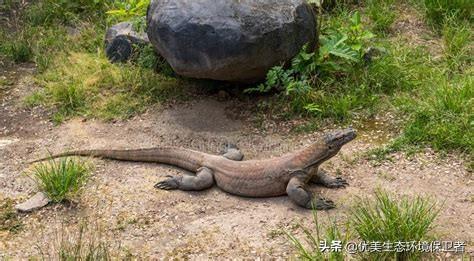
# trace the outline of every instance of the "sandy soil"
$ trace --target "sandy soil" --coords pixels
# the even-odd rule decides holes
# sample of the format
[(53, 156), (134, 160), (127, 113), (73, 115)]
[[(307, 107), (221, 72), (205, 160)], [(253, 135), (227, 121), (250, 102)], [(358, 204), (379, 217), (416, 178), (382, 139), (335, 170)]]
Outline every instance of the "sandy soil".
[[(93, 160), (95, 167), (93, 176), (76, 202), (66, 205), (51, 205), (37, 212), (20, 216), (25, 227), (18, 233), (0, 232), (0, 257), (17, 259), (43, 255), (57, 245), (58, 235), (75, 230), (83, 223), (87, 223), (91, 231), (98, 232), (120, 255), (131, 254), (137, 258), (254, 258), (258, 256), (266, 258), (289, 258), (295, 254), (282, 230), (295, 231), (295, 223), (311, 226), (311, 213), (292, 204), (287, 197), (260, 199), (241, 198), (227, 194), (215, 188), (203, 192), (159, 191), (152, 186), (167, 175), (182, 175), (183, 171), (162, 165)], [(35, 87), (31, 80), (32, 66), (22, 66), (14, 71), (2, 69), (2, 75), (14, 83), (2, 92), (0, 107), (0, 199), (10, 198), (19, 203), (35, 193), (35, 185), (23, 174), (29, 167), (28, 161), (45, 155), (47, 151), (58, 152), (69, 149), (90, 148), (114, 148), (121, 149), (171, 145), (197, 149), (216, 154), (225, 142), (231, 142), (239, 145), (248, 159), (273, 157), (306, 145), (319, 136), (323, 132), (301, 135), (288, 132), (284, 124), (267, 123), (263, 128), (257, 128), (246, 115), (244, 106), (233, 97), (223, 102), (213, 96), (205, 96), (184, 104), (178, 104), (165, 109), (155, 109), (126, 121), (111, 123), (77, 118), (55, 127), (48, 119), (48, 111), (44, 109), (26, 110), (20, 101)], [(334, 200), (338, 204), (335, 210), (320, 212), (322, 222), (332, 219), (343, 221), (357, 196), (372, 195), (373, 190), (380, 187), (399, 195), (424, 195), (432, 197), (443, 205), (435, 232), (440, 239), (466, 241), (472, 250), (474, 239), (474, 186), (472, 173), (466, 171), (466, 161), (457, 155), (441, 156), (429, 150), (410, 158), (401, 153), (394, 155), (394, 160), (375, 165), (359, 156), (375, 145), (378, 135), (387, 135), (378, 128), (371, 131), (362, 131), (359, 139), (344, 147), (340, 154), (325, 164), (325, 169), (333, 173), (339, 173), (351, 183), (348, 188), (335, 190), (312, 186), (312, 190)]]

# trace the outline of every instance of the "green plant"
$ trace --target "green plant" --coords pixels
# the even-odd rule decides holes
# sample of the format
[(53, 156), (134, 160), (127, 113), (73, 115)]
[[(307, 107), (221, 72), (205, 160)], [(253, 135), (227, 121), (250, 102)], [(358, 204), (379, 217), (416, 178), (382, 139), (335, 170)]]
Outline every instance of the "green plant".
[(77, 0), (73, 1), (67, 0), (42, 0), (36, 2), (28, 7), (26, 11), (25, 16), (29, 24), (37, 26), (38, 25), (51, 25), (57, 23), (70, 24), (74, 24), (82, 18), (80, 17), (99, 17), (103, 15), (108, 6), (115, 2), (111, 0)]
[(107, 119), (126, 118), (141, 110), (148, 104), (157, 103), (166, 99), (181, 97), (182, 88), (176, 88), (177, 80), (158, 74), (152, 69), (145, 68), (147, 64), (143, 64), (143, 67), (132, 64), (111, 64), (105, 57), (103, 53), (96, 54), (78, 53), (72, 52), (68, 54), (57, 55), (52, 66), (38, 77), (38, 81), (45, 89), (41, 92), (45, 97), (41, 100), (42, 104), (56, 107), (58, 112), (54, 117), (60, 121), (75, 115), (80, 115)]
[(387, 33), (395, 20), (396, 16), (396, 12), (394, 10), (394, 0), (368, 0), (367, 3), (367, 13), (373, 23), (372, 27), (374, 31), (383, 33)]
[[(320, 87), (329, 83), (336, 74), (342, 77), (363, 64), (366, 44), (374, 35), (365, 29), (361, 22), (361, 18), (359, 12), (355, 12), (350, 18), (347, 25), (336, 30), (328, 30), (320, 36), (320, 47), (318, 52), (308, 52), (306, 45), (302, 50), (292, 61), (291, 68), (287, 69), (280, 66), (274, 67), (268, 72), (266, 82), (255, 87), (247, 89), (246, 92), (268, 92), (273, 89), (284, 90), (285, 99), (291, 111), (299, 114), (304, 113), (317, 114), (321, 114), (321, 105), (315, 102), (322, 94), (315, 91), (315, 87)], [(346, 97), (342, 100), (338, 100), (343, 111), (341, 118), (345, 117), (350, 101)]]
[[(17, 63), (27, 62), (32, 60), (33, 56), (33, 52), (30, 44), (26, 36), (24, 31), (19, 32), (13, 35), (13, 41), (8, 41), (0, 40), (0, 54), (2, 54), (11, 60)], [(5, 37), (9, 37), (11, 36), (1, 31), (0, 36)]]
[(33, 171), (29, 175), (36, 183), (40, 191), (42, 191), (47, 195), (49, 199), (55, 202), (61, 202), (72, 197), (79, 192), (80, 188), (84, 185), (88, 178), (90, 173), (90, 166), (83, 162), (67, 158), (62, 158), (57, 160), (51, 160), (46, 163), (40, 163), (35, 165)]
[(443, 47), (444, 55), (447, 63), (450, 70), (458, 70), (462, 68), (466, 63), (472, 62), (472, 58), (474, 54), (472, 45), (469, 43), (472, 43), (472, 32), (470, 26), (464, 23), (458, 22), (452, 16), (446, 18), (443, 25), (442, 34), (444, 44)]
[(62, 261), (83, 260), (85, 261), (90, 260), (107, 261), (112, 260), (109, 248), (109, 245), (94, 232), (85, 225), (81, 224), (77, 233), (66, 233), (63, 231), (59, 240), (58, 246), (56, 246), (56, 253), (53, 254), (57, 259)]
[(9, 11), (15, 8), (20, 4), (20, 0), (4, 0), (0, 2), (0, 11)]
[(115, 23), (125, 21), (132, 21), (138, 30), (144, 30), (146, 21), (145, 20), (147, 9), (150, 3), (150, 0), (126, 0), (122, 1), (115, 1), (114, 3), (113, 10), (107, 11), (109, 21)]
[(423, 100), (414, 99), (410, 99), (406, 105), (411, 111), (411, 116), (407, 123), (402, 135), (405, 143), (423, 146), (431, 146), (435, 149), (440, 150), (460, 150), (472, 155), (474, 152), (474, 139), (471, 137), (474, 132), (474, 90), (472, 87), (474, 84), (474, 77), (465, 76), (453, 80), (443, 79), (438, 80), (437, 84), (433, 86), (429, 85), (423, 88), (422, 93)]
[[(430, 199), (419, 197), (412, 199), (405, 197), (398, 201), (394, 200), (387, 192), (378, 189), (375, 193), (375, 199), (371, 200), (367, 198), (360, 198), (353, 208), (350, 223), (359, 238), (364, 241), (371, 242), (416, 242), (427, 240), (427, 234), (433, 228), (433, 224), (439, 212), (439, 208)], [(380, 259), (386, 259), (407, 260), (407, 258), (420, 254), (415, 252), (384, 252), (375, 254)]]
[(441, 26), (445, 21), (446, 17), (454, 16), (458, 20), (472, 20), (472, 14), (474, 9), (474, 5), (472, 1), (468, 0), (423, 0), (423, 6), (426, 17), (429, 22), (437, 26)]
[(14, 233), (19, 231), (22, 227), (23, 226), (21, 220), (20, 220), (16, 211), (13, 207), (14, 203), (11, 199), (7, 199), (3, 200), (3, 198), (0, 205), (0, 231), (9, 231)]
[[(297, 228), (301, 230), (305, 236), (304, 241), (298, 238), (290, 232), (286, 231), (285, 232), (290, 241), (296, 249), (299, 259), (304, 260), (341, 260), (345, 260), (346, 254), (343, 248), (350, 238), (350, 233), (343, 233), (338, 224), (334, 220), (327, 229), (323, 230), (319, 222), (317, 214), (317, 210), (313, 209), (312, 212), (314, 228), (312, 230), (304, 227), (301, 225), (297, 224)], [(329, 251), (329, 249), (321, 250), (321, 243), (330, 245), (335, 241), (340, 243), (339, 251)]]

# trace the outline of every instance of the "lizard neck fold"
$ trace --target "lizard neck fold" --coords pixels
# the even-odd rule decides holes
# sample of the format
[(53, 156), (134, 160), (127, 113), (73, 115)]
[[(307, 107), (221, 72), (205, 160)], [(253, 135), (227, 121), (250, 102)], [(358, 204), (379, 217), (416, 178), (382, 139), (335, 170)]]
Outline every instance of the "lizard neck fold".
[(302, 149), (296, 152), (295, 153), (292, 160), (295, 165), (305, 169), (318, 165), (335, 155), (337, 151), (335, 153), (327, 146), (325, 142), (318, 141), (305, 148)]

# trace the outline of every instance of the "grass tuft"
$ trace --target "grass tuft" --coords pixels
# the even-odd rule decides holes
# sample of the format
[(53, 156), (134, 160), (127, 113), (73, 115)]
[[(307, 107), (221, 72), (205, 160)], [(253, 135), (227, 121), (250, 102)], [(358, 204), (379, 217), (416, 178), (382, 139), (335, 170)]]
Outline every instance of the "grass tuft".
[(390, 32), (390, 28), (394, 21), (397, 15), (394, 10), (394, 6), (395, 0), (368, 0), (367, 3), (367, 13), (370, 18), (373, 22), (372, 27), (375, 32), (386, 33)]
[(90, 166), (84, 162), (66, 158), (62, 158), (57, 160), (51, 160), (47, 163), (40, 163), (35, 165), (33, 171), (29, 175), (36, 183), (39, 190), (47, 194), (48, 198), (54, 202), (61, 202), (68, 199), (72, 199), (80, 190), (82, 186), (86, 183), (90, 173)]
[[(17, 33), (13, 39), (9, 41), (0, 40), (0, 54), (17, 63), (20, 63), (32, 61), (33, 57), (33, 51), (30, 44), (23, 31), (22, 33)], [(10, 37), (6, 33), (1, 31), (3, 29), (0, 29), (0, 37), (4, 38), (5, 37)]]
[(470, 0), (423, 0), (423, 6), (427, 20), (431, 23), (436, 26), (441, 26), (445, 21), (446, 17), (454, 16), (458, 20), (467, 20), (472, 19), (472, 14), (474, 10), (474, 3)]
[(102, 240), (98, 239), (91, 231), (88, 231), (86, 225), (80, 225), (79, 231), (74, 234), (71, 233), (66, 235), (62, 234), (56, 250), (57, 259), (66, 261), (69, 260), (92, 260), (105, 261), (112, 260), (108, 244)]
[(112, 253), (114, 249), (110, 245), (105, 239), (102, 234), (102, 229), (99, 225), (95, 225), (92, 227), (90, 222), (81, 219), (77, 227), (62, 223), (60, 227), (56, 228), (55, 237), (51, 240), (43, 240), (37, 244), (41, 260), (53, 260), (70, 261), (74, 260), (85, 261), (96, 260), (100, 261), (117, 260), (131, 260), (130, 255), (119, 259), (117, 253)]
[(445, 21), (443, 25), (442, 33), (443, 45), (443, 53), (449, 69), (455, 72), (460, 70), (473, 61), (474, 51), (473, 45), (471, 43), (473, 42), (472, 31), (471, 27), (465, 23), (458, 22), (452, 17), (448, 17)]
[(0, 205), (0, 231), (8, 231), (14, 233), (19, 231), (22, 227), (23, 226), (21, 220), (19, 219), (17, 211), (13, 208), (14, 204), (14, 202), (10, 199), (4, 199), (6, 200), (2, 200), (2, 202)]
[(437, 150), (457, 150), (468, 153), (472, 155), (474, 152), (474, 140), (472, 134), (474, 131), (474, 96), (474, 77), (458, 77), (451, 80), (443, 79), (423, 88), (422, 93), (423, 100), (414, 99), (406, 100), (410, 111), (411, 111), (411, 116), (404, 130), (402, 138), (406, 144), (411, 144), (417, 146), (424, 146), (428, 145)]
[[(324, 231), (319, 222), (316, 210), (313, 210), (313, 221), (314, 229), (309, 229), (298, 225), (304, 235), (303, 239), (298, 238), (293, 233), (286, 232), (290, 242), (294, 245), (298, 257), (304, 260), (346, 260), (348, 254), (343, 250), (340, 252), (324, 251), (325, 243), (330, 246), (332, 241), (341, 241), (343, 247), (346, 242), (354, 242), (354, 240), (361, 240), (367, 242), (389, 242), (394, 243), (398, 241), (404, 242), (421, 241), (429, 240), (428, 235), (438, 214), (440, 209), (429, 199), (420, 197), (412, 198), (405, 197), (400, 200), (394, 200), (388, 193), (378, 189), (375, 193), (375, 199), (371, 200), (367, 198), (360, 198), (351, 211), (348, 222), (344, 225), (339, 225), (334, 222)], [(421, 253), (374, 252), (366, 253), (361, 256), (363, 260), (411, 260), (405, 258), (417, 257)], [(346, 229), (341, 229), (341, 226)]]
[(320, 243), (325, 241), (329, 246), (334, 241), (340, 241), (342, 247), (350, 240), (350, 233), (343, 233), (338, 224), (334, 220), (327, 229), (323, 229), (319, 221), (316, 208), (312, 212), (314, 228), (310, 229), (306, 228), (298, 224), (296, 227), (303, 231), (304, 239), (300, 239), (292, 233), (285, 231), (288, 238), (295, 248), (299, 259), (304, 260), (334, 260), (341, 261), (345, 260), (346, 254), (342, 248), (340, 252), (327, 251), (321, 250)]
[[(415, 241), (416, 242), (427, 240), (427, 234), (433, 228), (433, 224), (438, 214), (440, 209), (429, 199), (418, 197), (411, 199), (404, 197), (400, 200), (395, 200), (386, 192), (379, 190), (375, 192), (375, 200), (363, 199), (361, 198), (353, 208), (350, 221), (351, 225), (360, 239), (367, 242), (391, 242), (393, 243), (398, 241), (407, 242)], [(384, 253), (375, 253), (382, 259), (408, 260), (406, 258), (412, 257), (420, 253), (404, 252), (386, 252)]]

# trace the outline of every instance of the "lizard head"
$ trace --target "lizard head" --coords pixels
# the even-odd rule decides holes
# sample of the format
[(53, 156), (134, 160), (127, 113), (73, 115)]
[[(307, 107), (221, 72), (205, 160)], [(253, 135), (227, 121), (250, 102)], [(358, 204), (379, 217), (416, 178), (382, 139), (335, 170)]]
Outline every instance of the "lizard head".
[(326, 134), (325, 139), (326, 145), (332, 150), (339, 151), (340, 148), (344, 145), (356, 138), (356, 133), (354, 129), (350, 128), (346, 129), (338, 130), (328, 134)]

